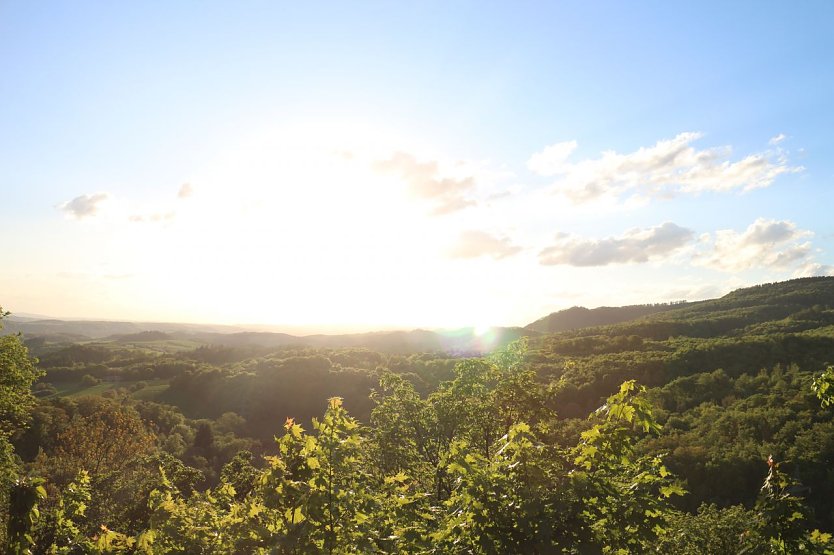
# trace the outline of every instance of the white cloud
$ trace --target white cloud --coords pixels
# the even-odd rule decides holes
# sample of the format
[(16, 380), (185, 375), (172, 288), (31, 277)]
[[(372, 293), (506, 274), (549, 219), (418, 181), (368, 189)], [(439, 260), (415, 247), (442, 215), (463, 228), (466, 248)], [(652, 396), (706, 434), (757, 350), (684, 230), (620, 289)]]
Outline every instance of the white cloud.
[(781, 133), (769, 139), (769, 144), (774, 146), (779, 144), (785, 140), (786, 139), (786, 135), (782, 133)]
[(796, 270), (793, 277), (807, 277), (830, 276), (834, 276), (834, 266), (813, 262), (809, 262)]
[(560, 234), (554, 244), (542, 250), (539, 256), (540, 263), (544, 265), (601, 266), (611, 264), (640, 263), (659, 258), (667, 257), (691, 241), (694, 235), (692, 230), (681, 227), (670, 221), (648, 229), (630, 229), (621, 236), (602, 239), (588, 239), (565, 234)]
[(79, 196), (60, 205), (59, 208), (72, 217), (76, 219), (83, 219), (95, 216), (100, 210), (103, 204), (110, 198), (109, 194), (105, 192)]
[(702, 137), (701, 133), (687, 132), (670, 139), (662, 140), (650, 147), (642, 147), (628, 154), (606, 151), (598, 158), (571, 163), (566, 160), (575, 148), (575, 141), (552, 145), (533, 155), (528, 162), (528, 168), (541, 175), (558, 177), (552, 188), (577, 204), (605, 197), (658, 197), (714, 191), (749, 190), (769, 186), (780, 174), (801, 171), (801, 167), (791, 167), (782, 152), (755, 153), (735, 161), (730, 161), (731, 147), (696, 149), (690, 144)]
[(815, 267), (811, 245), (806, 239), (812, 236), (812, 232), (797, 228), (795, 223), (785, 220), (769, 220), (760, 217), (742, 232), (731, 230), (720, 230), (711, 235), (706, 233), (700, 238), (701, 252), (695, 255), (694, 263), (722, 271), (737, 272), (755, 268), (781, 271), (805, 268), (810, 271)]
[(176, 216), (176, 212), (166, 212), (164, 213), (160, 213), (140, 214), (132, 215), (128, 218), (130, 222), (137, 223), (163, 223), (172, 221)]
[(544, 148), (541, 152), (532, 155), (527, 164), (528, 168), (535, 173), (544, 176), (552, 176), (563, 172), (563, 169), (568, 158), (577, 147), (577, 142), (574, 140), (554, 144)]
[(489, 256), (497, 260), (511, 256), (521, 251), (521, 247), (515, 245), (507, 238), (499, 238), (483, 231), (472, 230), (461, 233), (458, 242), (449, 252), (450, 257), (455, 258), (475, 258), (483, 256)]
[(411, 191), (417, 197), (431, 202), (434, 206), (432, 213), (436, 215), (448, 214), (474, 205), (475, 201), (467, 195), (475, 189), (475, 181), (473, 176), (453, 177), (441, 176), (437, 161), (420, 162), (412, 155), (402, 152), (397, 152), (387, 160), (375, 162), (374, 166), (377, 171), (395, 174), (400, 177), (408, 184)]
[[(132, 214), (128, 217), (128, 221), (134, 223), (168, 223), (173, 221), (177, 216), (176, 210), (170, 209), (165, 211), (163, 207), (159, 207), (156, 211)], [(195, 191), (191, 184), (186, 182), (181, 185), (176, 196), (180, 200), (185, 200), (191, 197)]]
[(602, 266), (613, 264), (640, 263), (665, 259), (675, 255), (677, 259), (693, 265), (730, 273), (739, 273), (747, 270), (773, 272), (782, 278), (834, 274), (834, 267), (819, 263), (815, 259), (816, 251), (809, 240), (814, 233), (799, 228), (791, 221), (759, 218), (742, 231), (727, 229), (703, 234), (696, 238), (693, 231), (670, 222), (647, 229), (632, 229), (619, 236), (600, 239), (585, 238), (567, 234), (558, 234), (555, 242), (538, 253), (541, 265), (564, 265), (577, 267)]
[(192, 195), (194, 190), (192, 185), (189, 183), (183, 183), (180, 188), (177, 195), (179, 199), (184, 199), (188, 198)]
[(652, 298), (652, 294), (659, 301), (673, 302), (682, 301), (695, 301), (720, 297), (738, 287), (739, 285), (730, 285), (726, 283), (697, 283), (666, 288), (657, 289), (657, 284), (652, 284), (651, 288), (646, 288), (647, 298)]

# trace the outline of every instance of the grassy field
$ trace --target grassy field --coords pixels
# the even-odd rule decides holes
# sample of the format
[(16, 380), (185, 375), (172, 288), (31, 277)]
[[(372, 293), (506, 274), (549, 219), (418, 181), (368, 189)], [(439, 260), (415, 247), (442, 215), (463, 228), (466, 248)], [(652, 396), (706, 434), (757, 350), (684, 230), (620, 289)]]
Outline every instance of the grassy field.
[(169, 380), (152, 380), (147, 382), (148, 383), (147, 387), (132, 393), (133, 398), (141, 400), (155, 400), (169, 388)]
[(117, 351), (130, 350), (147, 353), (168, 354), (191, 351), (205, 344), (199, 341), (184, 339), (171, 339), (148, 341), (110, 341), (97, 339), (99, 340), (93, 340), (77, 342), (82, 345), (101, 347)]
[[(92, 395), (101, 395), (109, 390), (120, 388), (128, 389), (134, 384), (139, 383), (139, 381), (121, 381), (119, 382), (104, 382), (91, 386), (85, 386), (78, 382), (56, 384), (57, 396), (61, 397), (74, 398)], [(166, 390), (169, 386), (169, 380), (141, 380), (148, 384), (146, 387), (131, 393), (132, 398), (143, 400), (154, 400)]]

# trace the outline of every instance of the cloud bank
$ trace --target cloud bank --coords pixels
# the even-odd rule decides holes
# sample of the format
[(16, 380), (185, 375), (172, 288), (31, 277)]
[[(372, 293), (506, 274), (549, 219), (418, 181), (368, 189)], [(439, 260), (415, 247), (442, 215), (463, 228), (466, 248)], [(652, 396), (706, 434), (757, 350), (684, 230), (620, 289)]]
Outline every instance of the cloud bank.
[(745, 191), (769, 186), (780, 174), (802, 171), (801, 167), (791, 167), (781, 150), (752, 154), (735, 161), (729, 159), (732, 152), (730, 147), (709, 148), (698, 150), (691, 144), (702, 137), (701, 133), (687, 132), (626, 154), (606, 150), (599, 158), (587, 159), (574, 163), (567, 161), (578, 145), (575, 140), (551, 145), (530, 157), (527, 165), (530, 170), (542, 176), (556, 177), (553, 187), (554, 191), (565, 196), (575, 203), (589, 202), (602, 197), (667, 197), (683, 194), (694, 194), (710, 191)]
[(432, 211), (433, 215), (442, 215), (457, 211), (475, 204), (467, 195), (475, 189), (475, 181), (473, 177), (469, 176), (461, 178), (445, 177), (440, 175), (438, 165), (436, 161), (420, 162), (412, 155), (402, 152), (397, 152), (389, 159), (376, 162), (374, 166), (377, 171), (396, 175), (404, 180), (413, 194), (417, 197), (432, 203), (434, 207)]
[[(808, 240), (814, 233), (799, 229), (794, 222), (786, 220), (771, 220), (760, 218), (751, 224), (742, 232), (731, 230), (719, 230), (712, 235), (706, 234), (700, 238), (704, 250), (695, 257), (694, 263), (700, 265), (727, 272), (738, 272), (754, 268), (762, 268), (774, 270), (795, 270), (810, 269), (814, 266), (812, 245)], [(817, 265), (817, 271), (824, 271), (824, 267)]]
[(602, 239), (588, 239), (566, 234), (558, 235), (554, 244), (542, 250), (539, 255), (539, 262), (544, 265), (566, 265), (582, 267), (595, 266), (603, 266), (611, 264), (640, 263), (668, 256), (689, 243), (694, 236), (693, 231), (670, 222), (666, 222), (658, 226), (646, 229), (630, 229), (621, 236)]
[(58, 207), (68, 215), (76, 219), (83, 219), (95, 216), (100, 210), (103, 204), (109, 199), (110, 195), (105, 192), (79, 196), (58, 206)]
[(727, 273), (735, 274), (750, 270), (761, 270), (800, 277), (834, 274), (834, 267), (817, 262), (810, 240), (814, 233), (799, 228), (791, 221), (759, 218), (742, 231), (729, 229), (706, 233), (696, 237), (692, 230), (670, 222), (646, 229), (631, 229), (621, 235), (601, 239), (585, 238), (563, 233), (558, 234), (554, 243), (539, 252), (539, 262), (543, 265), (562, 265), (578, 267), (604, 266), (614, 264), (629, 264), (663, 260), (675, 255), (683, 262)]
[(450, 257), (454, 258), (469, 259), (484, 256), (489, 256), (496, 260), (505, 258), (516, 254), (522, 250), (522, 248), (512, 244), (509, 238), (499, 238), (483, 231), (473, 230), (462, 232), (457, 243), (449, 252)]

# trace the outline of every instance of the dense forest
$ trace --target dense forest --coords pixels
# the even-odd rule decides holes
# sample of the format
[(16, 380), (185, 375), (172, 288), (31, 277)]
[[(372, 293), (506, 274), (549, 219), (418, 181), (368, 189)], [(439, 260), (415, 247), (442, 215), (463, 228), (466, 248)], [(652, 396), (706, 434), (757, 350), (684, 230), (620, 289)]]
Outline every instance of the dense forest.
[(291, 340), (281, 334), (120, 327), (117, 333), (93, 337), (27, 329), (0, 337), (0, 517), (0, 542), (9, 553), (433, 553), (442, 554), (585, 553), (834, 553), (834, 278), (807, 278), (743, 289), (711, 301), (565, 311), (540, 319), (525, 330), (505, 327), (484, 343), (498, 348), (481, 353), (471, 332), (450, 342), (427, 332)]

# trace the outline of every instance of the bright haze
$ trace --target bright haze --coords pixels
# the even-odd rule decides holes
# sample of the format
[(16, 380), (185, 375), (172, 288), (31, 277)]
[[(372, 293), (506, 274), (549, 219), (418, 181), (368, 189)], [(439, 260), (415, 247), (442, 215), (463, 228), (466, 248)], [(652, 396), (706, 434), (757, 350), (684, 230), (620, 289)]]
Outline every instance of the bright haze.
[(833, 2), (324, 2), (18, 2), (0, 4), (0, 256), (0, 305), (17, 312), (91, 318), (277, 325), (326, 331), (527, 324), (544, 314), (574, 305), (597, 306), (712, 298), (738, 286), (832, 272), (834, 261), (834, 121)]

